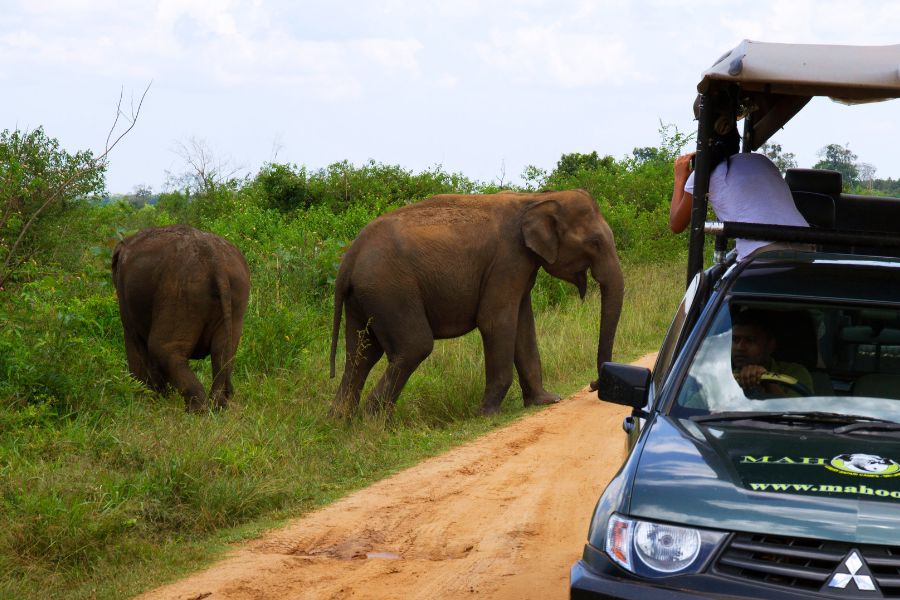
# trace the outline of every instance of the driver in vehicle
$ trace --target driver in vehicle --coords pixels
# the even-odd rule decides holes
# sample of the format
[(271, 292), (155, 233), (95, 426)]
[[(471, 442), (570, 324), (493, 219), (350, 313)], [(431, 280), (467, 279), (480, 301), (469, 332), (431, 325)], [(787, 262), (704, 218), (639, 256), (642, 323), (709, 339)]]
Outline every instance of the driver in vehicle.
[(777, 345), (777, 341), (765, 312), (750, 308), (736, 311), (732, 316), (732, 332), (731, 363), (735, 379), (746, 394), (762, 394), (775, 397), (795, 396), (810, 395), (813, 388), (812, 376), (802, 364), (777, 360), (772, 357)]

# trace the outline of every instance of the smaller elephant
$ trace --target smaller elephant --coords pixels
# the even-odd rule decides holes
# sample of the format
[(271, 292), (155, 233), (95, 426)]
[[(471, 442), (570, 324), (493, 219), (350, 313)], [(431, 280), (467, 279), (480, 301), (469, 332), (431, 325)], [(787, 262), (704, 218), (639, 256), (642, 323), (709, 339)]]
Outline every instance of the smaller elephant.
[(117, 294), (121, 320), (123, 325), (128, 366), (133, 376), (157, 392), (163, 392), (170, 383), (184, 397), (187, 409), (196, 412), (208, 410), (208, 400), (202, 385), (189, 367), (188, 359), (201, 359), (211, 355), (213, 381), (210, 394), (216, 408), (224, 408), (233, 394), (231, 374), (250, 292), (250, 274), (245, 258), (235, 246), (221, 237), (186, 226), (169, 226), (144, 230), (119, 242), (114, 249), (112, 260), (112, 276)]

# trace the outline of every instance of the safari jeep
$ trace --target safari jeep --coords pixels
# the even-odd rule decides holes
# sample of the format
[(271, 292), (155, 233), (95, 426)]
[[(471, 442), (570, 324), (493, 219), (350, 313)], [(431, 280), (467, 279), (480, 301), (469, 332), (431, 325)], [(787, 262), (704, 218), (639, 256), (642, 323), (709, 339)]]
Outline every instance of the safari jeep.
[[(755, 151), (817, 95), (852, 104), (900, 97), (900, 46), (870, 47), (775, 44), (745, 41), (710, 67), (701, 78), (695, 177), (686, 292), (662, 344), (653, 370), (606, 362), (601, 370), (598, 393), (601, 400), (631, 407), (634, 413), (624, 420), (630, 453), (596, 504), (582, 558), (571, 568), (570, 598), (900, 598), (900, 199), (843, 194), (839, 172), (790, 169), (785, 178), (809, 228), (706, 222), (712, 111), (717, 94), (737, 92), (744, 108), (742, 151)], [(738, 263), (727, 240), (735, 238), (804, 243), (804, 249), (761, 250)], [(768, 368), (755, 387), (739, 385), (735, 370), (738, 359), (751, 352), (765, 352)], [(704, 244), (710, 234), (715, 237), (714, 263), (704, 269)]]

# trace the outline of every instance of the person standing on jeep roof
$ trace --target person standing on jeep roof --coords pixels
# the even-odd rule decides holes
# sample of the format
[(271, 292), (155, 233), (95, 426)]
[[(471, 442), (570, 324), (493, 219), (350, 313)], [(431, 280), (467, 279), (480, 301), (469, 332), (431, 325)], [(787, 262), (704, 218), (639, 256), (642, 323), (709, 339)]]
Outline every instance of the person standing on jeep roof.
[[(809, 227), (808, 223), (796, 207), (790, 190), (777, 168), (765, 155), (754, 153), (740, 153), (740, 136), (737, 129), (735, 103), (729, 102), (727, 106), (719, 108), (714, 127), (714, 139), (711, 149), (711, 172), (709, 184), (709, 199), (718, 220), (725, 221)], [(679, 233), (687, 227), (690, 221), (694, 187), (694, 175), (690, 165), (694, 152), (677, 157), (675, 164), (675, 178), (668, 225), (673, 232)], [(772, 242), (736, 239), (737, 260), (742, 260), (755, 250)]]

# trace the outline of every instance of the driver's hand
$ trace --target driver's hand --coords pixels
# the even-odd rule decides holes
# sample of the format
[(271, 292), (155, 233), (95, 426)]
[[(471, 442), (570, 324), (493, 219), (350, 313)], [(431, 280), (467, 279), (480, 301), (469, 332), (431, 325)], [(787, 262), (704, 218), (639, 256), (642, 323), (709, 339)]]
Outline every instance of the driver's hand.
[(745, 365), (745, 366), (736, 371), (734, 375), (739, 385), (746, 390), (755, 388), (760, 386), (760, 379), (767, 369), (760, 365)]

